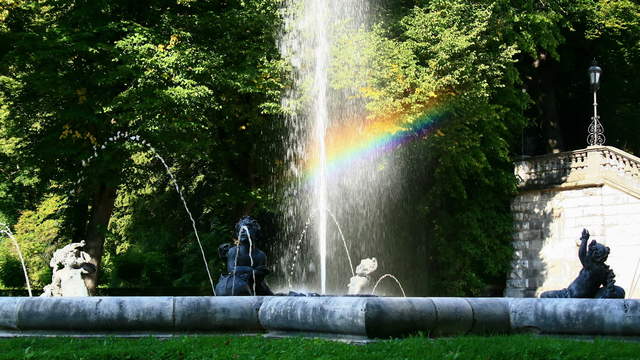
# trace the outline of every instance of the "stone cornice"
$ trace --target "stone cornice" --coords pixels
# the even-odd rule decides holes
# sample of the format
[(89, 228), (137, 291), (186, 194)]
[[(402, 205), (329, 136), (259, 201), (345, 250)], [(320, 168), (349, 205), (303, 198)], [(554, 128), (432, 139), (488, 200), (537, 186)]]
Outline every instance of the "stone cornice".
[(607, 146), (590, 146), (585, 149), (533, 157), (519, 161), (515, 163), (515, 174), (518, 179), (518, 186), (521, 191), (538, 189), (561, 190), (608, 185), (640, 199), (640, 158), (613, 147)]

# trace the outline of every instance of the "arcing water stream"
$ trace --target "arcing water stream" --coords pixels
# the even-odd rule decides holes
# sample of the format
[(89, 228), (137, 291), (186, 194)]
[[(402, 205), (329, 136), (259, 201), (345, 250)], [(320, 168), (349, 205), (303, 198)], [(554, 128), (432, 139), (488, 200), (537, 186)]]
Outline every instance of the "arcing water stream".
[(0, 223), (0, 235), (4, 235), (8, 237), (13, 243), (15, 247), (20, 260), (24, 275), (29, 297), (32, 297), (32, 291), (29, 279), (27, 270), (22, 252), (17, 240), (8, 225)]
[[(94, 154), (85, 161), (81, 162), (84, 168), (91, 162), (95, 160), (99, 155), (98, 150), (103, 150), (111, 143), (119, 141), (129, 141), (141, 145), (147, 149), (150, 150), (154, 157), (160, 161), (170, 178), (171, 182), (179, 196), (185, 210), (189, 218), (201, 253), (205, 268), (212, 290), (213, 295), (216, 296), (215, 287), (203, 246), (198, 233), (195, 220), (191, 212), (188, 207), (182, 191), (173, 173), (163, 157), (159, 155), (155, 148), (145, 140), (136, 135), (130, 135), (125, 132), (119, 132), (114, 136), (109, 138), (107, 142), (100, 147), (94, 147)], [(81, 183), (84, 177), (80, 177), (77, 184)]]

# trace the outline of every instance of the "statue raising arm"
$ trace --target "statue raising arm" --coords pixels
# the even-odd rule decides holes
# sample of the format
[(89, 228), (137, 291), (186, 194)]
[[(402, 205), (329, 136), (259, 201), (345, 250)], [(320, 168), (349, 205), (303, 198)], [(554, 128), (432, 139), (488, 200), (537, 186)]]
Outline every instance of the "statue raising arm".
[(587, 229), (583, 229), (582, 234), (580, 240), (580, 245), (578, 254), (579, 256), (580, 261), (583, 267), (587, 267), (587, 242), (590, 236), (590, 235)]

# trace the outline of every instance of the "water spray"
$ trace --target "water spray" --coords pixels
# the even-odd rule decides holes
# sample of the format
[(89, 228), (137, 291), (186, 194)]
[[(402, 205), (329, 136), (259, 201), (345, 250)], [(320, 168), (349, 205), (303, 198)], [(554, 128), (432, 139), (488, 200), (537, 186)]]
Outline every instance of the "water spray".
[(19, 245), (16, 239), (8, 225), (0, 223), (0, 234), (3, 234), (9, 238), (13, 243), (17, 251), (22, 267), (29, 296), (32, 297), (32, 291), (25, 262)]

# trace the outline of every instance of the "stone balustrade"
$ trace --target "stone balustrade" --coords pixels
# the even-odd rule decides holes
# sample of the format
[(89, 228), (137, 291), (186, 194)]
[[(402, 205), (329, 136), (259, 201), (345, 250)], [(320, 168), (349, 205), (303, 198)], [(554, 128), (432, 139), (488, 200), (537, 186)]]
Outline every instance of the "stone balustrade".
[(585, 149), (533, 157), (519, 161), (515, 165), (515, 173), (518, 179), (518, 187), (523, 190), (530, 189), (538, 189), (551, 186), (574, 187), (582, 187), (607, 184), (640, 197), (640, 158), (610, 146), (591, 146)]
[(608, 184), (627, 192), (640, 195), (640, 158), (613, 147), (605, 146), (594, 146), (584, 149), (523, 159), (515, 164), (515, 173), (518, 179), (518, 185), (520, 189), (537, 189), (551, 186), (574, 187), (581, 187)]

